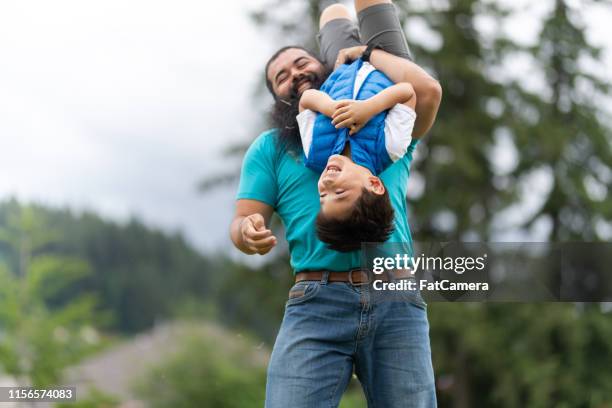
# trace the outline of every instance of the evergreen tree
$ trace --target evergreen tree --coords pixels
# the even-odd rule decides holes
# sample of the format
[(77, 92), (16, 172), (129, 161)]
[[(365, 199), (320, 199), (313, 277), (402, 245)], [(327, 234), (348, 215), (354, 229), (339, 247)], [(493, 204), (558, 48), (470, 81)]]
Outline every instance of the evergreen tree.
[(63, 368), (74, 363), (96, 347), (98, 335), (94, 327), (98, 317), (95, 312), (96, 298), (91, 294), (81, 293), (77, 296), (70, 296), (69, 302), (66, 295), (72, 291), (77, 283), (86, 277), (92, 271), (86, 261), (75, 257), (44, 253), (40, 251), (50, 245), (55, 234), (47, 228), (33, 208), (24, 206), (18, 213), (11, 214), (6, 225), (0, 228), (0, 239), (4, 248), (8, 248), (17, 266), (12, 272), (8, 263), (0, 264), (0, 369), (20, 379), (27, 379), (35, 386), (45, 386), (57, 384)]
[(587, 65), (598, 65), (602, 50), (588, 43), (585, 36), (584, 9), (594, 3), (589, 1), (572, 2), (573, 6), (566, 0), (554, 0), (543, 24), (536, 45), (516, 52), (528, 52), (543, 75), (544, 83), (536, 90), (526, 88), (524, 81), (516, 80), (506, 86), (506, 97), (510, 102), (506, 123), (512, 131), (515, 142), (519, 148), (519, 164), (511, 175), (519, 182), (536, 170), (545, 172), (550, 177), (552, 186), (541, 207), (523, 220), (522, 226), (526, 228), (541, 220), (550, 226), (550, 240), (600, 240), (606, 238), (602, 226), (609, 226), (612, 219), (612, 206), (607, 198), (609, 189), (612, 184), (612, 131), (607, 113), (602, 107), (607, 101), (603, 97), (610, 89), (609, 83), (591, 72)]
[[(87, 262), (90, 273), (71, 284), (70, 290), (63, 292), (63, 299), (70, 300), (84, 293), (95, 293), (99, 299), (98, 309), (106, 311), (113, 318), (104, 320), (104, 328), (124, 333), (133, 333), (150, 328), (159, 320), (172, 317), (188, 298), (196, 299), (200, 302), (212, 301), (212, 287), (222, 271), (216, 261), (207, 258), (196, 251), (179, 234), (172, 236), (147, 227), (137, 220), (133, 219), (124, 225), (106, 221), (92, 213), (75, 214), (68, 210), (51, 209), (36, 205), (23, 206), (13, 199), (0, 204), (0, 230), (5, 231), (5, 240), (0, 239), (0, 262), (5, 261), (8, 270), (17, 272), (27, 268), (31, 254), (70, 257), (81, 259)], [(41, 227), (37, 227), (35, 236), (31, 238), (20, 233), (27, 225), (8, 234), (5, 230), (24, 214), (25, 208)]]
[(415, 62), (432, 72), (442, 84), (444, 95), (436, 122), (423, 143), (419, 146), (417, 158), (412, 168), (411, 182), (420, 181), (424, 186), (421, 191), (414, 192), (409, 198), (412, 209), (409, 220), (417, 240), (457, 240), (466, 239), (487, 241), (489, 237), (489, 228), (495, 213), (503, 207), (511, 196), (503, 186), (496, 186), (492, 181), (494, 174), (492, 167), (491, 149), (495, 142), (495, 132), (499, 125), (498, 115), (486, 109), (487, 105), (495, 102), (502, 103), (503, 86), (488, 76), (486, 68), (494, 57), (488, 44), (476, 28), (475, 19), (483, 14), (498, 21), (504, 14), (492, 4), (487, 7), (479, 0), (454, 0), (445, 4), (429, 1), (420, 9), (411, 9), (412, 2), (396, 2), (402, 11), (406, 27), (415, 24), (425, 25), (437, 39), (437, 45), (429, 46), (408, 39), (414, 54)]

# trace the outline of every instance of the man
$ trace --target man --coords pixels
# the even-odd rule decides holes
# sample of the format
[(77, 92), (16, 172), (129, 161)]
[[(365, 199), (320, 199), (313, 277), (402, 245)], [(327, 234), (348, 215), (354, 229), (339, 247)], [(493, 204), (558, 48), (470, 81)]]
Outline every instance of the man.
[[(361, 46), (359, 34), (351, 22), (348, 10), (341, 5), (332, 5), (321, 14), (319, 39), (324, 62), (302, 48), (290, 47), (279, 50), (266, 66), (267, 85), (275, 97), (274, 119), (278, 129), (262, 133), (253, 143), (244, 158), (234, 220), (230, 228), (231, 237), (236, 247), (248, 254), (266, 254), (278, 242), (267, 226), (273, 213), (277, 212), (284, 224), (296, 281), (290, 291), (282, 324), (276, 340), (268, 369), (266, 407), (321, 407), (337, 406), (355, 368), (370, 407), (435, 407), (435, 392), (425, 304), (419, 296), (405, 294), (406, 302), (371, 302), (366, 273), (354, 270), (360, 266), (360, 252), (342, 253), (330, 250), (317, 239), (314, 222), (319, 209), (317, 186), (318, 175), (300, 164), (300, 140), (295, 119), (299, 97), (306, 89), (318, 88), (333, 65), (371, 52), (369, 60), (377, 68), (389, 55), (384, 51)], [(389, 0), (357, 0), (355, 4), (363, 43), (373, 42), (394, 54), (409, 58), (408, 49), (394, 7)], [(419, 67), (407, 60), (385, 73), (394, 83), (409, 77), (417, 95), (415, 138), (424, 134), (433, 123), (441, 95), (439, 84)], [(414, 142), (404, 157), (396, 162), (380, 175), (387, 186), (396, 215), (395, 231), (389, 241), (411, 243), (407, 219), (405, 194)]]

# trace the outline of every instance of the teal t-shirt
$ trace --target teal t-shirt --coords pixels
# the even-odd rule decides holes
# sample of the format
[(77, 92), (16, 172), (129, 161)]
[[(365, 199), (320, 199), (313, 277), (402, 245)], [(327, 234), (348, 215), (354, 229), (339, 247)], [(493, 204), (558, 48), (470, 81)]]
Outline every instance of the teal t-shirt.
[[(247, 151), (243, 161), (237, 199), (249, 199), (261, 201), (273, 207), (283, 222), (291, 256), (291, 265), (295, 272), (310, 270), (319, 270), (346, 271), (360, 266), (360, 251), (343, 253), (328, 249), (317, 237), (315, 227), (315, 220), (320, 209), (319, 196), (317, 186), (319, 174), (305, 167), (302, 162), (301, 155), (296, 156), (287, 152), (280, 152), (276, 142), (277, 134), (276, 130), (268, 130), (260, 135), (251, 145)], [(403, 158), (395, 162), (379, 175), (389, 192), (391, 202), (395, 210), (395, 230), (388, 242), (412, 243), (407, 217), (406, 192), (412, 155), (419, 140), (413, 140)]]

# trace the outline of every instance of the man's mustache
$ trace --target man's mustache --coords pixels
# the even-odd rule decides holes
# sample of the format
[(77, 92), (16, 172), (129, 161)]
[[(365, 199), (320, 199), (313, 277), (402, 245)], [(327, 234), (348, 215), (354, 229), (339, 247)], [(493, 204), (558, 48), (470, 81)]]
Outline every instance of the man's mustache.
[(299, 90), (299, 86), (305, 81), (310, 82), (311, 87), (318, 82), (318, 75), (311, 73), (305, 73), (294, 79), (291, 89), (291, 98), (298, 98), (300, 95)]

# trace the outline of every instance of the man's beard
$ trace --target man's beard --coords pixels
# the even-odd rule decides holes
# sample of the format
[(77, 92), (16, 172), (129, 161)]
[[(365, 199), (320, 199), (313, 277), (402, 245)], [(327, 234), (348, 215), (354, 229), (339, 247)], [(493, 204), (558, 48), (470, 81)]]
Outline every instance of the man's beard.
[(271, 126), (277, 128), (279, 133), (278, 142), (278, 146), (292, 152), (298, 152), (301, 146), (301, 141), (298, 124), (296, 118), (299, 112), (299, 102), (301, 95), (298, 90), (299, 85), (306, 77), (311, 85), (310, 89), (319, 89), (331, 72), (326, 69), (319, 74), (312, 73), (306, 74), (295, 80), (291, 88), (289, 96), (285, 98), (277, 97), (272, 108), (270, 115), (270, 122)]

